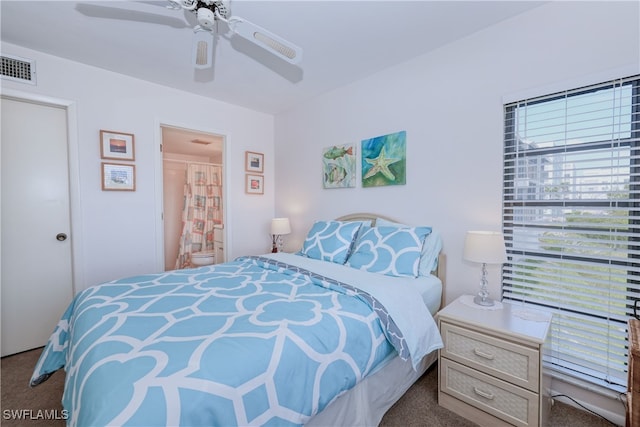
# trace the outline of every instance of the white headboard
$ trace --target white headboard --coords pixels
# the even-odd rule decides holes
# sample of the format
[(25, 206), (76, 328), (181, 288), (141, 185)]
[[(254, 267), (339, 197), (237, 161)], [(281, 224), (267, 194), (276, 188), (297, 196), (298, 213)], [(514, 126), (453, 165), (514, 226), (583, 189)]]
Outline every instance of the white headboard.
[(371, 225), (375, 227), (375, 220), (378, 218), (384, 219), (388, 221), (395, 222), (400, 222), (396, 220), (382, 215), (366, 213), (355, 213), (346, 215), (336, 218), (336, 220), (341, 221), (371, 221)]

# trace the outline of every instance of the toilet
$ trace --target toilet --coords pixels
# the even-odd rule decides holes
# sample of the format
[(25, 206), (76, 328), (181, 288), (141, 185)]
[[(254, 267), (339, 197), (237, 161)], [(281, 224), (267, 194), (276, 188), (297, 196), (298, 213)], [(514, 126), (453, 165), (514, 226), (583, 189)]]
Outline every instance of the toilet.
[(208, 251), (196, 252), (192, 253), (191, 258), (191, 264), (195, 267), (210, 265), (215, 263), (215, 253), (212, 249), (212, 251)]

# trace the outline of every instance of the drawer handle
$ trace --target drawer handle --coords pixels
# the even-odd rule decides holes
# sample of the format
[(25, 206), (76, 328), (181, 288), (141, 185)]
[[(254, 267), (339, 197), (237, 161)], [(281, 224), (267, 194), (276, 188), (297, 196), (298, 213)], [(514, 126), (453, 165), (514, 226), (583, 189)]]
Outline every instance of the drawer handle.
[(492, 354), (491, 354), (483, 352), (477, 348), (476, 347), (473, 351), (475, 352), (473, 353), (480, 357), (490, 360), (492, 360), (496, 357)]
[(492, 400), (494, 399), (495, 395), (489, 392), (486, 392), (481, 390), (476, 387), (473, 388), (473, 389), (476, 394), (487, 399)]

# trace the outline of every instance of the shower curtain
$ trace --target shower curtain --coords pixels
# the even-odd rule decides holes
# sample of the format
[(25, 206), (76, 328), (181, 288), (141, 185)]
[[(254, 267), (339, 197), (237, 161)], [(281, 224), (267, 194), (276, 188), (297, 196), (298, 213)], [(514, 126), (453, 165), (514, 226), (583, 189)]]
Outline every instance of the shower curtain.
[(214, 225), (222, 223), (221, 182), (220, 168), (213, 165), (188, 163), (186, 173), (186, 182), (184, 188), (184, 200), (182, 216), (182, 231), (179, 242), (179, 248), (175, 268), (178, 269), (191, 267), (191, 254), (195, 252), (214, 250)]

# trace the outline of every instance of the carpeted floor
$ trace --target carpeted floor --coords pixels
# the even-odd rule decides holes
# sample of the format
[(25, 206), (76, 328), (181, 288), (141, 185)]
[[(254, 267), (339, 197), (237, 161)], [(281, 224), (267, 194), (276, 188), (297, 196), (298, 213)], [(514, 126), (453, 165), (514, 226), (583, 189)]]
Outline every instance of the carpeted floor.
[[(64, 371), (57, 371), (44, 383), (34, 388), (29, 387), (28, 382), (41, 351), (38, 349), (3, 358), (0, 371), (1, 381), (1, 392), (2, 426), (63, 426), (61, 400), (64, 381)], [(408, 390), (406, 394), (385, 415), (380, 426), (387, 427), (403, 426), (462, 427), (475, 426), (475, 424), (437, 405), (437, 370), (434, 366)], [(552, 408), (549, 424), (554, 427), (590, 427), (611, 426), (612, 424), (586, 412), (557, 401)], [(57, 420), (43, 419), (48, 415), (61, 418)], [(11, 418), (17, 414), (22, 414), (23, 420)]]

